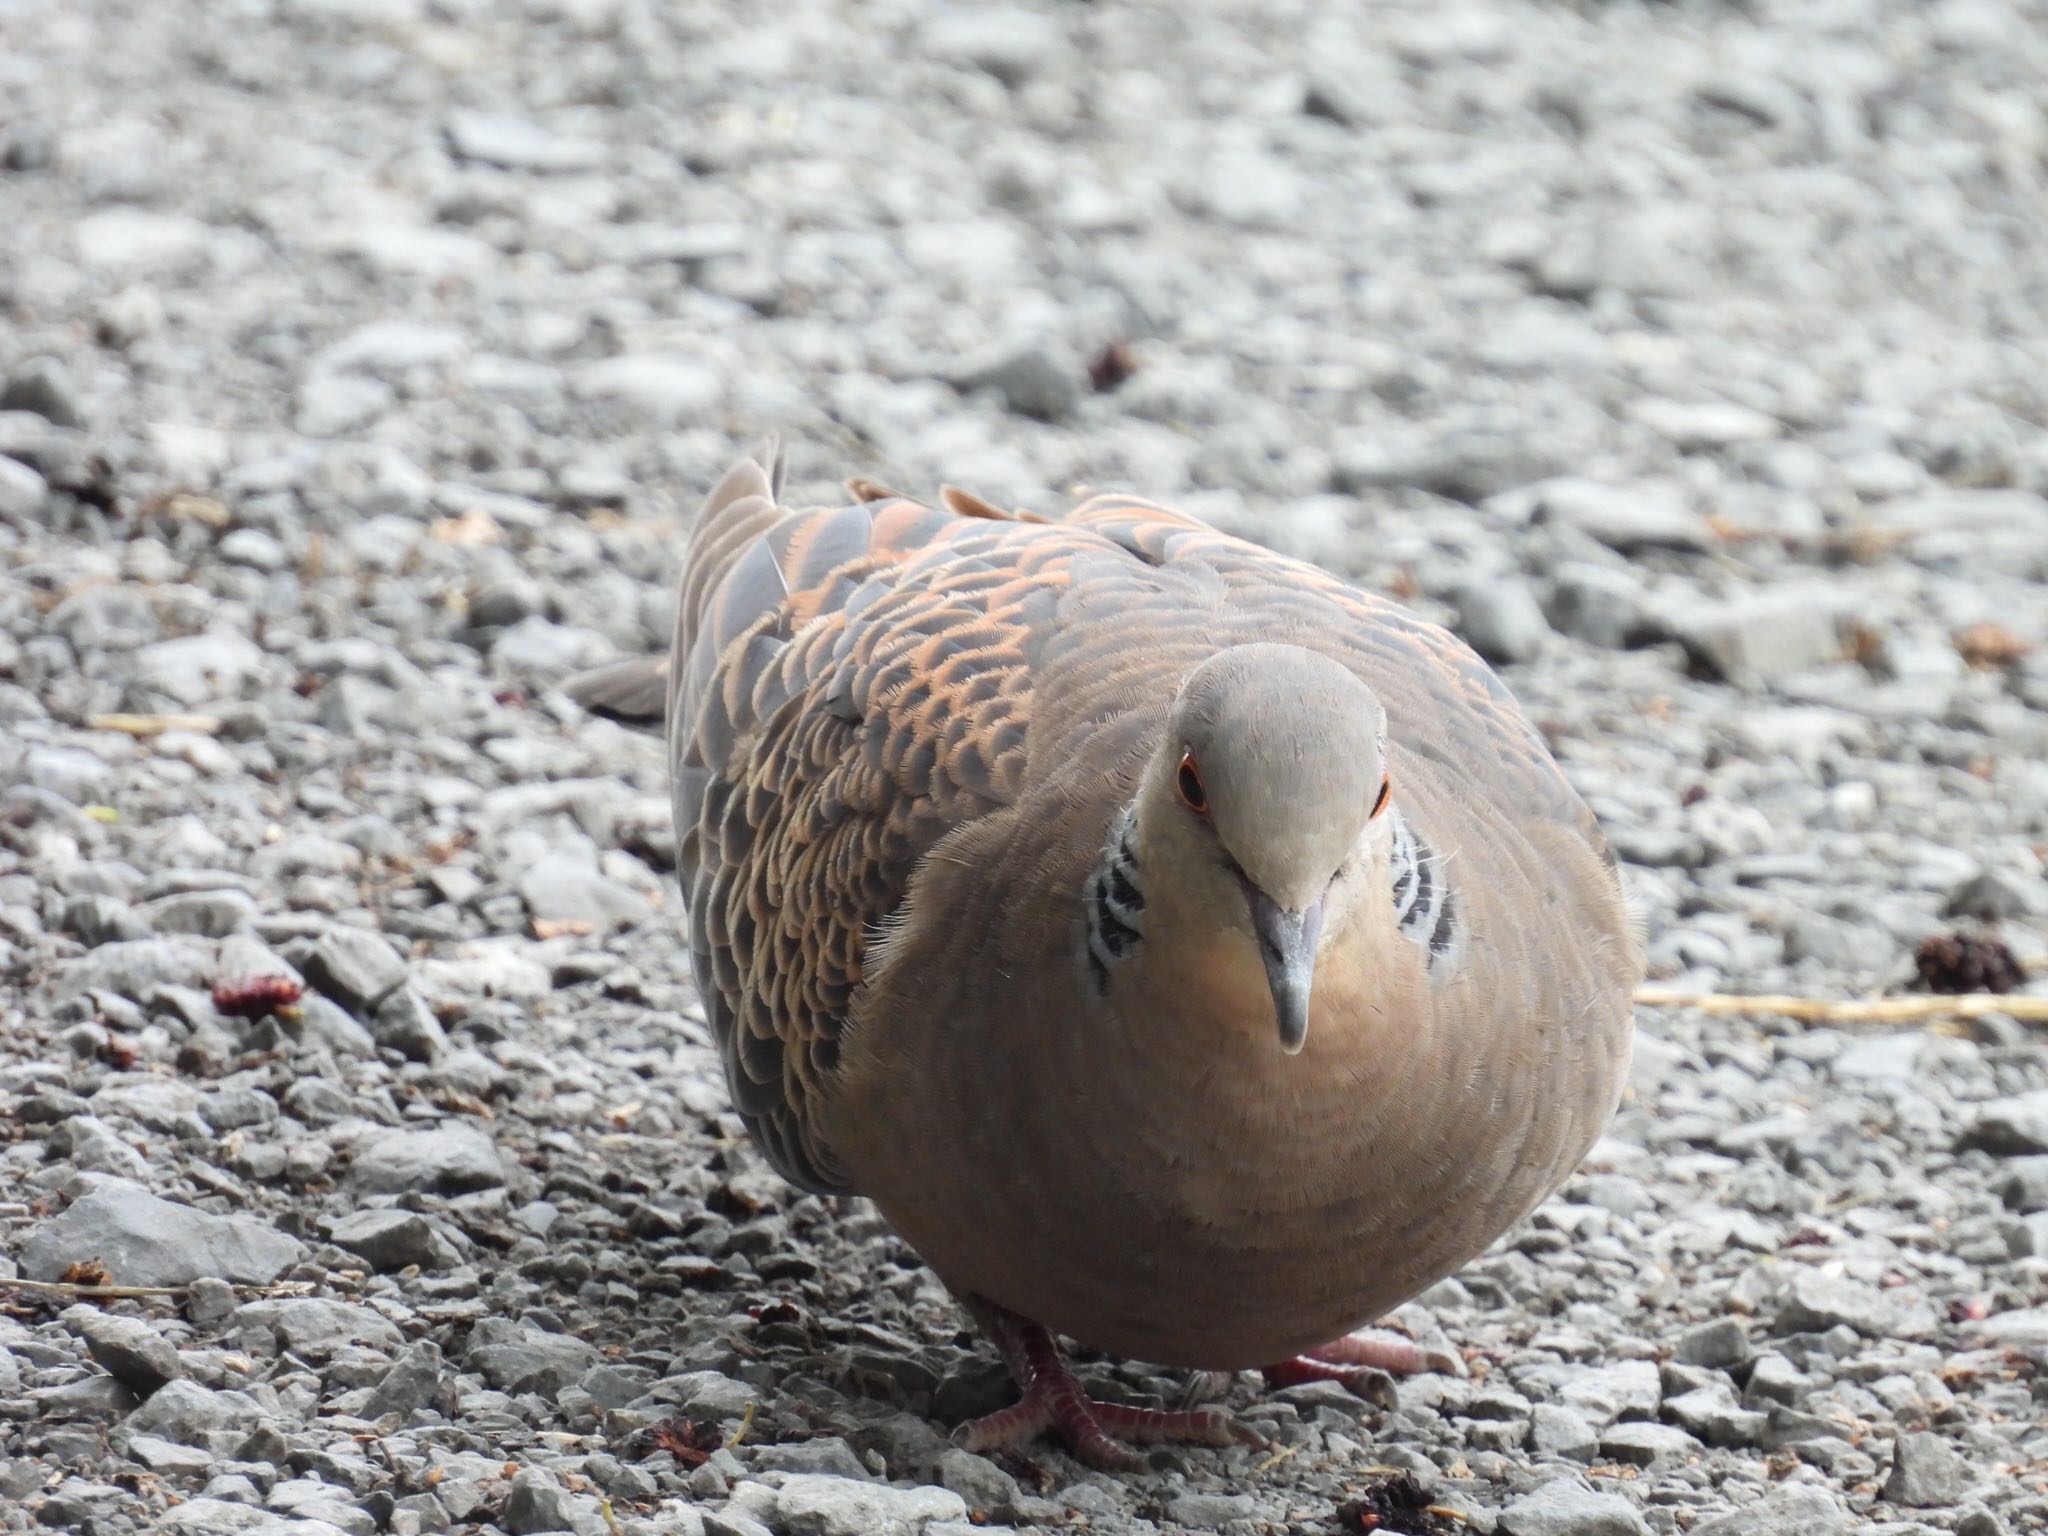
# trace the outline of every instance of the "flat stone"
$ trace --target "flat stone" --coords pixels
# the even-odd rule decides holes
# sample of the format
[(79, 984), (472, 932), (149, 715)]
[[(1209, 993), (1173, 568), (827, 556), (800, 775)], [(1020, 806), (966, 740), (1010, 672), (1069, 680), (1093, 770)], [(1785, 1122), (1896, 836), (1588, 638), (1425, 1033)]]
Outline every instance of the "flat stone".
[(1794, 673), (1841, 659), (1844, 650), (1838, 615), (1841, 607), (1840, 589), (1827, 584), (1790, 582), (1725, 602), (1694, 604), (1666, 614), (1667, 622), (1695, 664), (1716, 679), (1746, 687), (1761, 687)]
[(1589, 1370), (1566, 1381), (1559, 1392), (1560, 1403), (1579, 1412), (1598, 1431), (1625, 1415), (1643, 1417), (1655, 1414), (1663, 1396), (1657, 1366), (1650, 1361), (1625, 1361), (1609, 1366)]
[(261, 649), (242, 635), (224, 630), (154, 642), (135, 652), (133, 677), (138, 686), (184, 705), (197, 705), (238, 695), (245, 685), (261, 675), (267, 661)]
[(535, 920), (586, 923), (598, 931), (645, 922), (652, 913), (648, 901), (635, 890), (602, 874), (593, 856), (565, 851), (538, 858), (519, 879), (519, 892)]
[(1537, 1404), (1532, 1410), (1526, 1444), (1531, 1453), (1560, 1457), (1590, 1463), (1599, 1449), (1600, 1437), (1580, 1413), (1556, 1404)]
[(454, 1264), (459, 1256), (451, 1243), (420, 1213), (390, 1209), (371, 1209), (352, 1212), (336, 1220), (328, 1232), (329, 1240), (366, 1260), (380, 1272), (392, 1272), (416, 1265), (424, 1269), (441, 1268)]
[(1870, 1284), (1817, 1270), (1802, 1269), (1795, 1271), (1787, 1285), (1771, 1331), (1778, 1335), (1822, 1332), (1843, 1324), (1868, 1337), (1883, 1337), (1917, 1330), (1922, 1321), (1912, 1311)]
[(657, 423), (670, 426), (702, 422), (714, 411), (723, 395), (723, 385), (716, 370), (687, 355), (654, 353), (625, 355), (584, 365), (576, 375), (575, 388), (584, 398), (617, 400), (633, 407)]
[(605, 144), (595, 140), (555, 133), (528, 119), (510, 114), (457, 109), (449, 113), (444, 127), (451, 150), (462, 158), (510, 169), (552, 173), (592, 170), (604, 164), (609, 157)]
[(1505, 1536), (1648, 1536), (1648, 1527), (1640, 1513), (1626, 1499), (1614, 1494), (1595, 1491), (1569, 1476), (1556, 1479), (1508, 1503), (1500, 1512), (1497, 1529)]
[(101, 1259), (115, 1283), (131, 1285), (182, 1285), (206, 1276), (246, 1283), (268, 1283), (305, 1255), (302, 1244), (252, 1217), (216, 1215), (164, 1200), (125, 1181), (108, 1180), (35, 1229), (23, 1250), (20, 1264), (30, 1278), (55, 1281), (73, 1261)]
[(1723, 1317), (1698, 1324), (1680, 1336), (1673, 1357), (1682, 1363), (1709, 1368), (1726, 1369), (1747, 1363), (1752, 1353), (1746, 1330), (1737, 1319)]
[(966, 1503), (957, 1493), (934, 1487), (903, 1489), (841, 1477), (803, 1474), (788, 1477), (777, 1492), (774, 1506), (776, 1530), (783, 1536), (916, 1536), (923, 1526), (935, 1520), (964, 1520), (968, 1514)]
[(219, 1392), (182, 1378), (165, 1384), (128, 1418), (130, 1429), (158, 1435), (179, 1444), (202, 1445), (208, 1433), (248, 1422), (254, 1405), (244, 1394)]
[(931, 10), (918, 29), (921, 52), (927, 57), (980, 69), (1013, 88), (1056, 63), (1065, 47), (1065, 33), (1051, 15), (1022, 8), (997, 5), (948, 6)]
[(308, 1359), (325, 1359), (347, 1344), (356, 1343), (387, 1350), (398, 1346), (403, 1338), (396, 1326), (371, 1308), (322, 1297), (261, 1298), (238, 1307), (230, 1320), (231, 1326), (258, 1327), (271, 1331), (283, 1347)]
[(349, 1173), (351, 1182), (368, 1193), (396, 1194), (411, 1191), (453, 1194), (498, 1187), (504, 1183), (505, 1171), (495, 1144), (487, 1134), (469, 1124), (456, 1122), (421, 1130), (399, 1131), (377, 1134), (359, 1147)]
[(159, 1474), (194, 1476), (206, 1473), (218, 1464), (218, 1459), (209, 1448), (184, 1445), (154, 1434), (132, 1433), (125, 1440), (125, 1450), (129, 1458)]
[(321, 1518), (291, 1518), (251, 1505), (202, 1496), (170, 1507), (159, 1516), (150, 1529), (165, 1536), (352, 1536), (348, 1531)]
[(1672, 1425), (1633, 1421), (1615, 1424), (1602, 1434), (1599, 1446), (1602, 1456), (1613, 1461), (1647, 1467), (1660, 1461), (1681, 1460), (1699, 1453), (1702, 1449), (1701, 1442), (1685, 1429)]
[(1773, 1489), (1768, 1495), (1740, 1509), (1704, 1519), (1693, 1527), (1687, 1536), (1839, 1536), (1850, 1528), (1850, 1517), (1840, 1501), (1830, 1492), (1810, 1484), (1790, 1484)]
[(1616, 486), (1578, 478), (1558, 478), (1533, 486), (1537, 518), (1557, 521), (1623, 553), (1637, 553), (1647, 549), (1707, 550), (1714, 543), (1712, 531), (1704, 518), (1687, 507), (1668, 490), (1657, 486)]
[(500, 1318), (486, 1318), (473, 1329), (464, 1354), (465, 1365), (482, 1373), (493, 1386), (511, 1393), (533, 1392), (550, 1397), (577, 1378), (599, 1359), (597, 1348), (571, 1335), (547, 1332), (524, 1323)]
[(176, 1348), (142, 1319), (102, 1311), (99, 1307), (82, 1304), (67, 1308), (62, 1315), (65, 1325), (84, 1340), (94, 1361), (143, 1399), (184, 1374)]

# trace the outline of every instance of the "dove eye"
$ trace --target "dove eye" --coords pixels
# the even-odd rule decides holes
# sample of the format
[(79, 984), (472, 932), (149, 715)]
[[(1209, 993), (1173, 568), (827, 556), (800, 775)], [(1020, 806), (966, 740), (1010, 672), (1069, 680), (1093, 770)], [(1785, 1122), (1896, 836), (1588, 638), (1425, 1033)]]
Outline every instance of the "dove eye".
[(1391, 795), (1391, 776), (1384, 776), (1369, 814), (1369, 820), (1378, 818), (1388, 806)]
[(1207, 816), (1211, 807), (1192, 752), (1185, 752), (1178, 766), (1175, 777), (1175, 786), (1178, 797), (1190, 811), (1199, 816)]

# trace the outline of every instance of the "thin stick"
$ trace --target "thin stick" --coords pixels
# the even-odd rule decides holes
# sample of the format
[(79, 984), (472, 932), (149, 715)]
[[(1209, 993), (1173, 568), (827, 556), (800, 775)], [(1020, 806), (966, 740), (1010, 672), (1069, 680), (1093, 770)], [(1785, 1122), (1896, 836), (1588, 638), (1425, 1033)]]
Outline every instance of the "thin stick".
[(1946, 1018), (1975, 1018), (1997, 1013), (2029, 1022), (2048, 1022), (2048, 997), (1980, 993), (1943, 996), (1903, 996), (1840, 1000), (1781, 995), (1750, 995), (1683, 992), (1664, 987), (1646, 986), (1637, 989), (1634, 1000), (1641, 1006), (1688, 1008), (1715, 1015), (1774, 1014), (1810, 1022), (1921, 1022)]
[(108, 713), (90, 716), (86, 722), (88, 729), (126, 734), (137, 737), (147, 737), (169, 732), (185, 732), (212, 735), (222, 728), (222, 721), (216, 716), (196, 714), (154, 714)]
[[(136, 1299), (154, 1297), (184, 1298), (190, 1294), (190, 1286), (150, 1286), (90, 1285), (72, 1282), (52, 1282), (0, 1276), (0, 1287), (50, 1294), (102, 1299)], [(232, 1287), (237, 1293), (267, 1298), (309, 1295), (315, 1288), (312, 1282), (285, 1282), (273, 1285), (236, 1285)]]

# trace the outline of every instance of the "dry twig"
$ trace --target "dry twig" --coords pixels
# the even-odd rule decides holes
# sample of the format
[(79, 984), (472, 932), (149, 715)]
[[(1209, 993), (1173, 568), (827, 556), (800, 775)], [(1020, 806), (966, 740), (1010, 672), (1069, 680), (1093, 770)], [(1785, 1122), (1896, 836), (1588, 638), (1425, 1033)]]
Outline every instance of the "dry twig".
[(1773, 1014), (1814, 1023), (1915, 1023), (1950, 1018), (1975, 1018), (1997, 1013), (2028, 1022), (2048, 1022), (2048, 997), (1985, 993), (1845, 999), (1826, 999), (1774, 994), (1754, 995), (1684, 992), (1658, 986), (1642, 986), (1635, 992), (1635, 1002), (1640, 1006), (1688, 1008), (1715, 1015)]

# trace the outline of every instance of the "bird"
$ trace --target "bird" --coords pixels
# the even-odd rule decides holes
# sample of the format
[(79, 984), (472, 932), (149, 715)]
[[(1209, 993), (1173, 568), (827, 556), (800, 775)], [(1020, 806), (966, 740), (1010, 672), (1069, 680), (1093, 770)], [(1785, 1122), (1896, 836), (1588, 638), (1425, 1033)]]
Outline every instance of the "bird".
[(1091, 1399), (1060, 1342), (1198, 1372), (1263, 1369), (1270, 1384), (1464, 1367), (1456, 1354), (1372, 1324), (1484, 1250), (1566, 1180), (1611, 1119), (1626, 1078), (1643, 944), (1599, 824), (1495, 673), (1447, 630), (1327, 572), (1135, 495), (1094, 493), (1057, 515), (1008, 511), (951, 485), (926, 504), (856, 476), (840, 504), (785, 505), (785, 454), (771, 441), (717, 481), (686, 543), (672, 649), (583, 673), (568, 691), (596, 713), (663, 720), (692, 967), (737, 1113), (769, 1165), (801, 1190), (866, 1197), (961, 1302), (1017, 1378), (1018, 1401), (956, 1430), (960, 1445), (993, 1453), (1057, 1433), (1083, 1462), (1128, 1467), (1143, 1443), (1257, 1441), (1220, 1407), (1148, 1409)]

